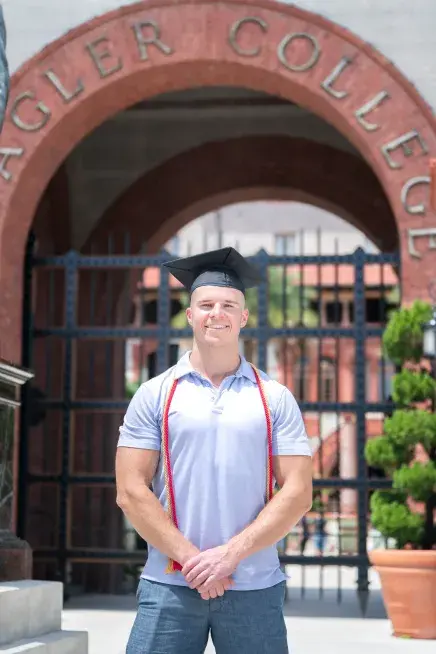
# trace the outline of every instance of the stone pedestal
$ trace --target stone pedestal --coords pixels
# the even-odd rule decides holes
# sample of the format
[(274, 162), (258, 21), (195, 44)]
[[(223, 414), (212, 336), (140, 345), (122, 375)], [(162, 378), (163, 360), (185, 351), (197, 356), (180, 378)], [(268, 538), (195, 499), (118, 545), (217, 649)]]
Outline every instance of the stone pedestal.
[(17, 481), (14, 477), (16, 455), (15, 438), (17, 431), (18, 418), (17, 413), (20, 405), (19, 396), (19, 388), (32, 377), (31, 373), (18, 368), (7, 362), (0, 360), (0, 582), (25, 580), (32, 578), (32, 551), (28, 544), (13, 534), (14, 495)]
[(0, 582), (31, 579), (32, 575), (32, 551), (28, 543), (18, 538), (8, 530), (0, 530)]

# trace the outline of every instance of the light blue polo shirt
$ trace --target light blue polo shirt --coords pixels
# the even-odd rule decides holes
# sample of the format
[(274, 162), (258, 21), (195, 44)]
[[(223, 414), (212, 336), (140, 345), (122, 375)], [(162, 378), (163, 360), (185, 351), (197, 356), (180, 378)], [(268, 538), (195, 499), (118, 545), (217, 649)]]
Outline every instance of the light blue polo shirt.
[[(179, 528), (186, 538), (202, 551), (225, 543), (251, 523), (265, 506), (267, 451), (266, 419), (253, 371), (249, 363), (243, 357), (237, 373), (224, 379), (219, 389), (192, 368), (188, 351), (173, 368), (141, 385), (129, 405), (120, 432), (118, 446), (161, 450), (161, 428), (165, 398), (174, 376), (179, 380), (169, 411), (169, 429), (175, 498)], [(301, 413), (293, 396), (287, 388), (262, 373), (273, 422), (273, 455), (312, 455)], [(233, 590), (255, 590), (273, 586), (285, 578), (280, 568), (277, 549), (275, 545), (250, 556), (239, 564), (233, 576)], [(181, 572), (166, 574), (167, 557), (149, 545), (149, 556), (141, 577), (163, 583), (187, 585)], [(153, 490), (162, 505), (167, 509), (162, 456), (153, 483)]]

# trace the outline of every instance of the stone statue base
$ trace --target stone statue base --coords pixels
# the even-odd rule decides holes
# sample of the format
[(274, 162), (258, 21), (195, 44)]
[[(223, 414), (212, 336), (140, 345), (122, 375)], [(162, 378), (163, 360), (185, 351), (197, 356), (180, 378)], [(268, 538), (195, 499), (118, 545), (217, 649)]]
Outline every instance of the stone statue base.
[(0, 582), (11, 581), (18, 581), (32, 578), (32, 566), (33, 562), (32, 551), (29, 545), (26, 541), (22, 540), (7, 530), (0, 530)]

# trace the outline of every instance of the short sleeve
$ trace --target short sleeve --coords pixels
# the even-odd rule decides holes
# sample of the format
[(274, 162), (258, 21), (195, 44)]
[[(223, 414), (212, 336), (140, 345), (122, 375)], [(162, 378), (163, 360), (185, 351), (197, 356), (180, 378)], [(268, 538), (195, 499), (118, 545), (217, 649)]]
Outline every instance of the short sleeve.
[(284, 388), (277, 406), (273, 420), (273, 455), (297, 455), (312, 456), (312, 452), (300, 409), (292, 393), (286, 388)]
[(129, 447), (143, 449), (160, 450), (161, 446), (161, 432), (156, 415), (156, 399), (151, 388), (144, 383), (136, 392), (129, 404), (121, 427), (119, 433), (118, 447)]

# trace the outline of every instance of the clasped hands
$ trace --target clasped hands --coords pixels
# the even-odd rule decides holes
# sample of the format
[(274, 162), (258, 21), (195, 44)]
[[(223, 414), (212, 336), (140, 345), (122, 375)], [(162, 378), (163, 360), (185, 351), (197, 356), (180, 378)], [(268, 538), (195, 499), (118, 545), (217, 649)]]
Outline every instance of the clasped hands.
[(225, 591), (229, 590), (233, 583), (231, 576), (234, 572), (238, 564), (237, 557), (231, 551), (227, 545), (223, 545), (207, 550), (203, 551), (187, 560), (183, 565), (182, 572), (191, 589), (196, 589), (204, 600), (212, 599), (223, 595)]

